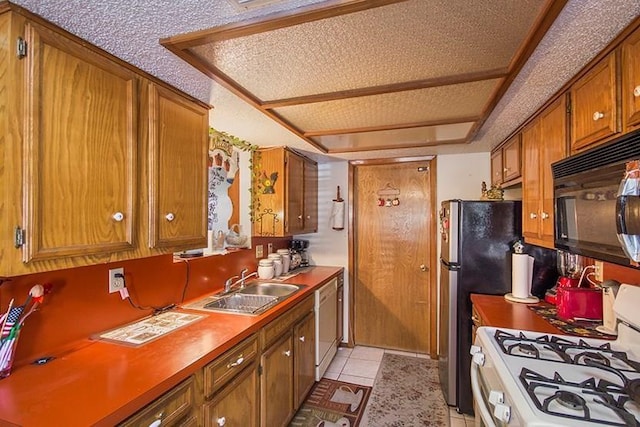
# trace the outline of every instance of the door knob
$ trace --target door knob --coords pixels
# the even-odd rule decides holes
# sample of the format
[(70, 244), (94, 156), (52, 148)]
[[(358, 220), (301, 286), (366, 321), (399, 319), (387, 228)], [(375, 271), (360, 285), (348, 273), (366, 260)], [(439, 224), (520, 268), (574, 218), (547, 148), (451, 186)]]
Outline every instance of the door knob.
[(424, 264), (420, 265), (420, 267), (421, 271), (425, 272), (429, 270), (429, 268)]

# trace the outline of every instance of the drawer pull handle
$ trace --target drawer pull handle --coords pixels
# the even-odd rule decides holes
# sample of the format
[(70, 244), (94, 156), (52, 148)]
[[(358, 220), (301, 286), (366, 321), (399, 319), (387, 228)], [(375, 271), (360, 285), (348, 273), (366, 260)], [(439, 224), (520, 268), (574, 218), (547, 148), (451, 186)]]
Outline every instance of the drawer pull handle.
[(218, 426), (222, 427), (223, 426), (226, 424), (226, 418), (224, 417), (219, 417), (216, 421)]
[(640, 85), (639, 85), (635, 87), (633, 93), (634, 97), (640, 97)]
[(284, 353), (285, 356), (289, 357), (291, 356), (291, 352), (290, 350), (286, 350)]
[(529, 214), (530, 218), (531, 219), (535, 219), (537, 218), (537, 214), (532, 212)]
[(117, 212), (113, 214), (112, 218), (117, 222), (121, 222), (124, 218), (124, 214), (121, 212)]
[(175, 219), (175, 215), (174, 214), (170, 212), (171, 213), (166, 214), (165, 216), (166, 220), (170, 222), (174, 220)]
[(551, 216), (548, 213), (544, 212), (542, 212), (541, 216), (543, 220), (545, 220), (549, 218)]
[(236, 361), (231, 363), (228, 363), (227, 366), (228, 370), (230, 368), (236, 367), (240, 365), (244, 362), (244, 359), (242, 355), (240, 355)]
[(155, 420), (150, 424), (149, 423), (149, 427), (160, 427), (162, 424), (162, 419), (164, 416), (164, 412), (160, 412), (155, 416)]
[(300, 336), (299, 339), (300, 342), (305, 342), (305, 336)]
[(598, 111), (593, 114), (593, 120), (596, 121), (600, 120), (600, 119), (604, 118), (604, 113)]

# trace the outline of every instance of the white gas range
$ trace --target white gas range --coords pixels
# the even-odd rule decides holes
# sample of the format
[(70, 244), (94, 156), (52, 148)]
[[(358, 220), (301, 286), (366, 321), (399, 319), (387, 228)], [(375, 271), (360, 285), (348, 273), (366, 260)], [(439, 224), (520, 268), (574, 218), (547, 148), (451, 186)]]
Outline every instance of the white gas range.
[(640, 426), (640, 328), (640, 287), (621, 285), (614, 307), (619, 322), (617, 339), (613, 341), (486, 327), (478, 328), (472, 352), (471, 378), (476, 416), (476, 425), (501, 426), (569, 427), (590, 426)]

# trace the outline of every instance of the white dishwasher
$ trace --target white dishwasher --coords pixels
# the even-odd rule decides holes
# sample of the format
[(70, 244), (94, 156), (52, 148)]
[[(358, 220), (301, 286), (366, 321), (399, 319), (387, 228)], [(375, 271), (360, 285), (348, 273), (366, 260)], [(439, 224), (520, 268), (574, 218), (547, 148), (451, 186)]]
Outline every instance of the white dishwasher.
[(337, 351), (337, 290), (338, 280), (335, 278), (321, 288), (315, 291), (315, 334), (316, 350), (315, 354), (316, 366), (315, 378), (318, 382), (322, 377)]

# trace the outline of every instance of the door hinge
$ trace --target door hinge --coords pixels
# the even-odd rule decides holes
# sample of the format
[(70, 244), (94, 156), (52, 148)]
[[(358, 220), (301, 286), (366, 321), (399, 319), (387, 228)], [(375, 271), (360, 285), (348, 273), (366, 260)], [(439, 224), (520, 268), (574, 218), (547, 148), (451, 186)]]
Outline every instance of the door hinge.
[(27, 56), (27, 43), (22, 37), (18, 37), (17, 42), (17, 55), (18, 59), (21, 59)]
[(20, 226), (16, 226), (18, 227), (15, 227), (14, 238), (14, 242), (15, 248), (19, 248), (23, 246), (24, 244), (26, 232)]

